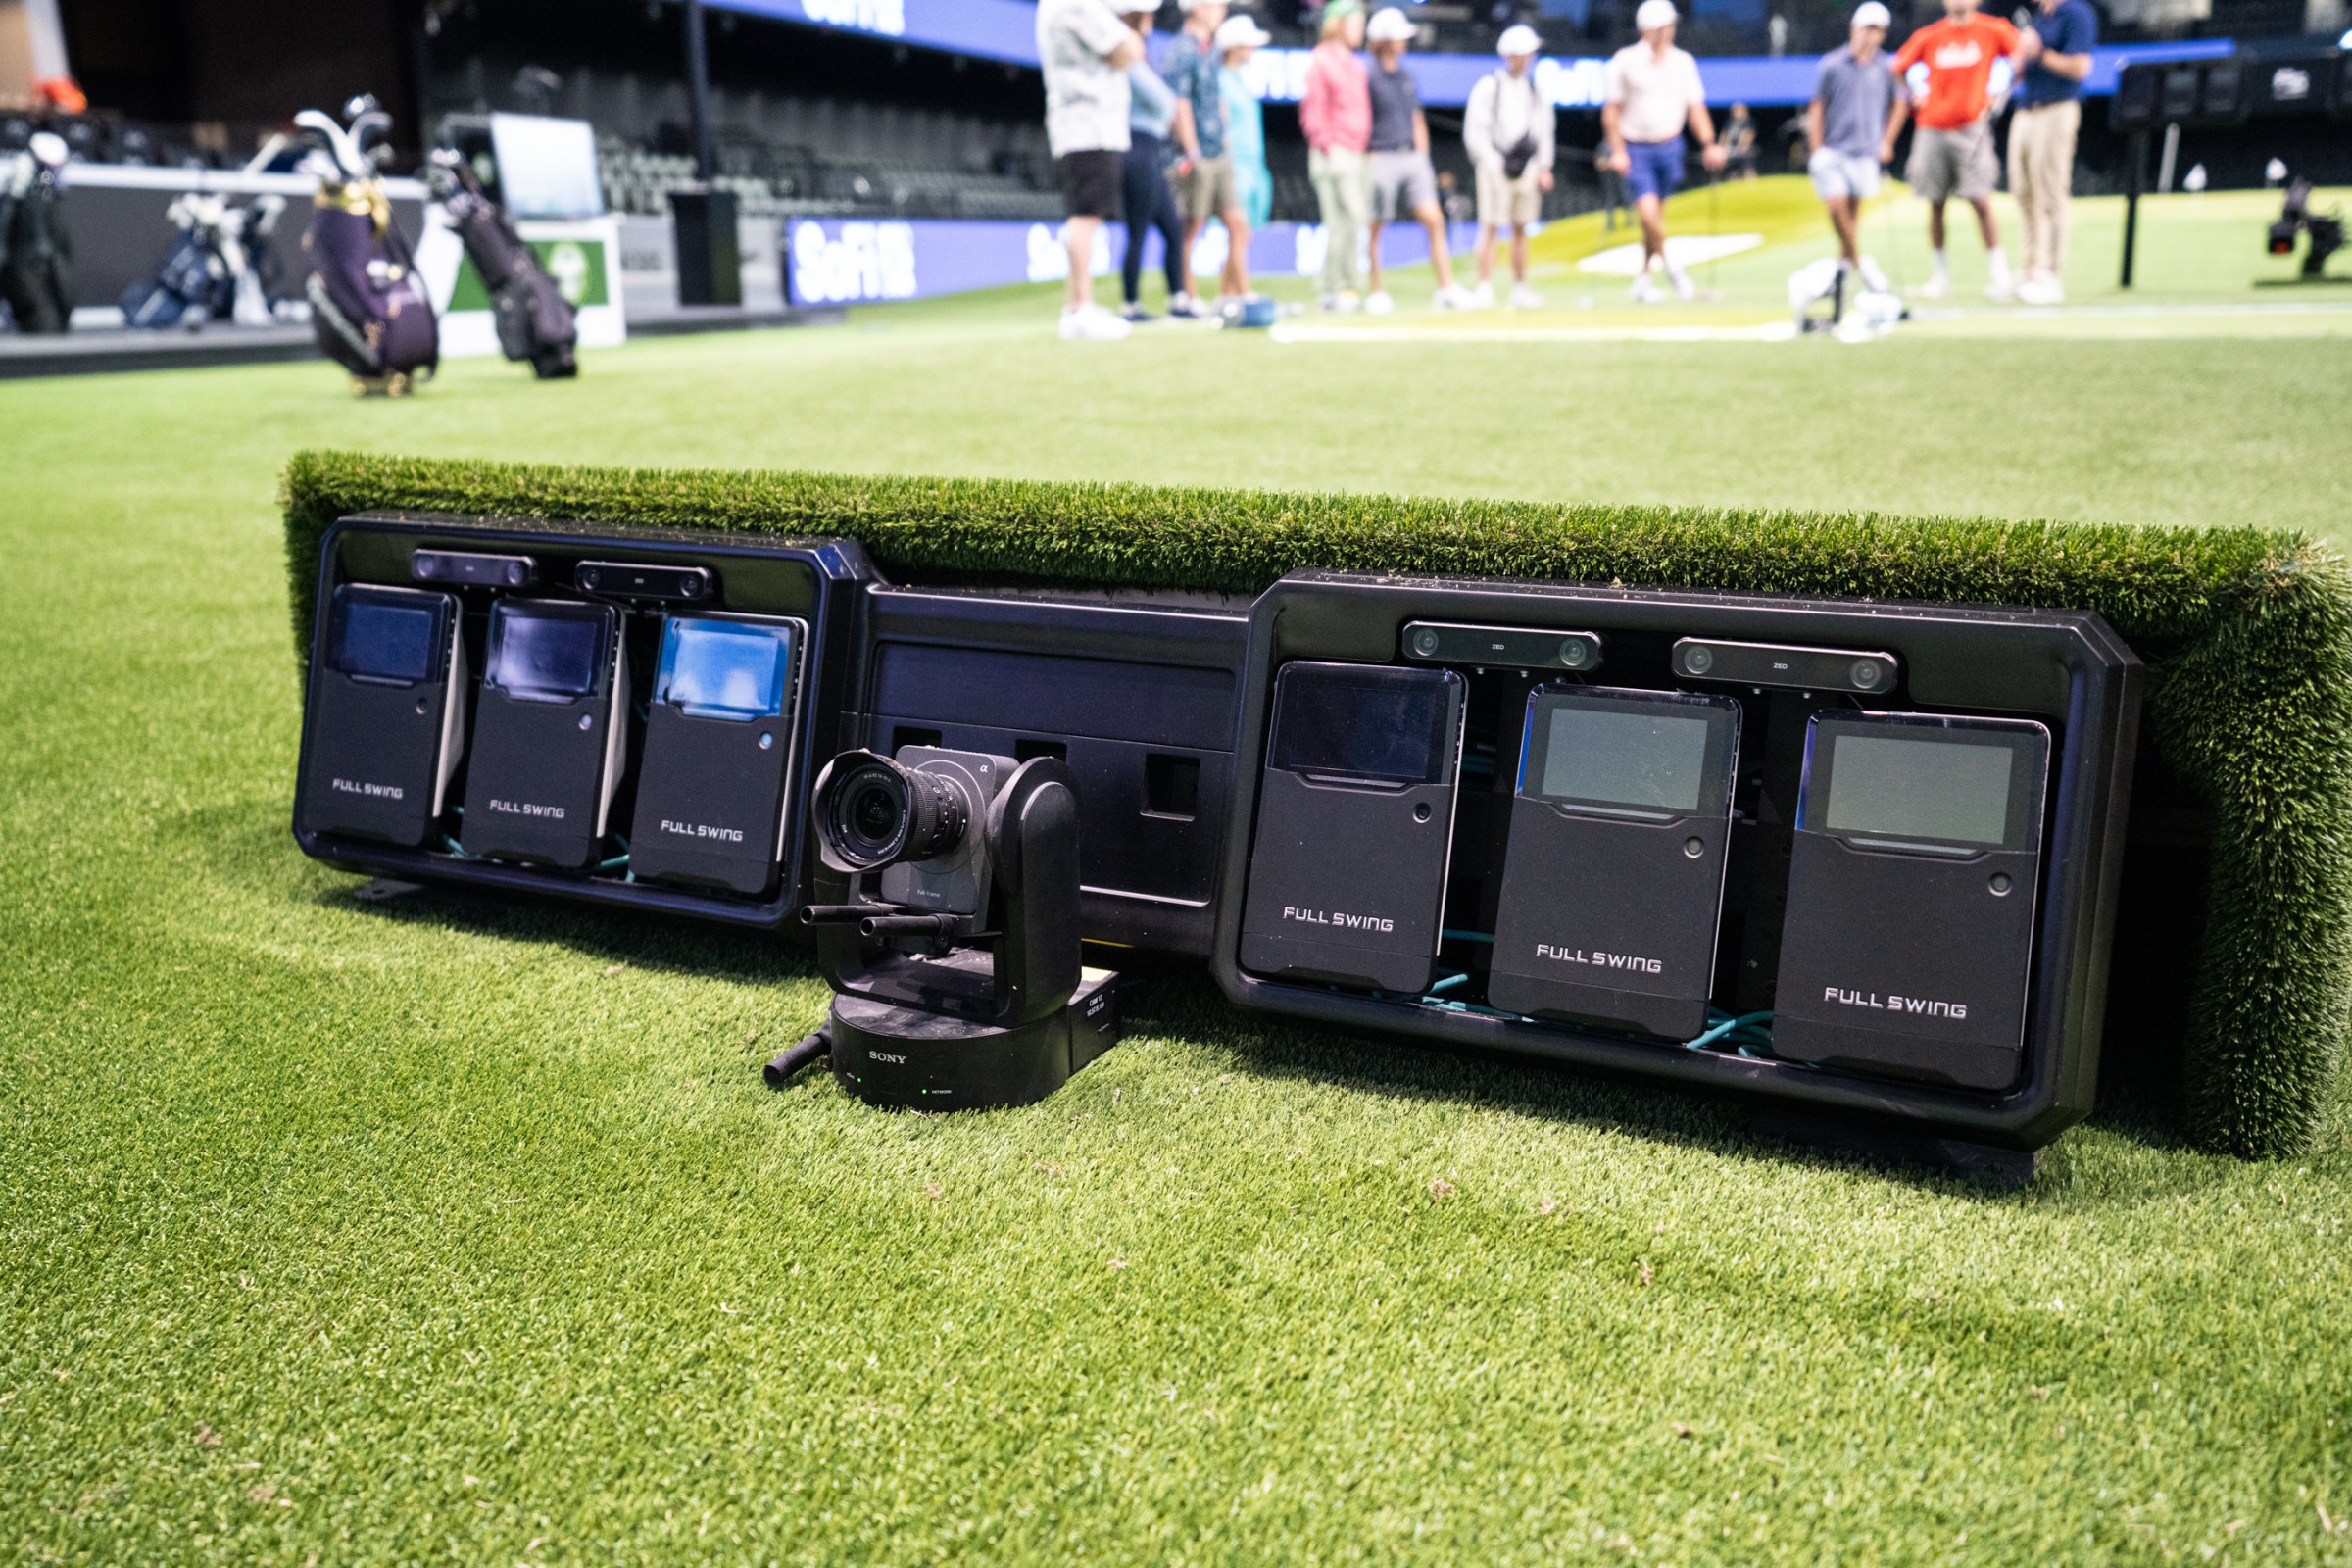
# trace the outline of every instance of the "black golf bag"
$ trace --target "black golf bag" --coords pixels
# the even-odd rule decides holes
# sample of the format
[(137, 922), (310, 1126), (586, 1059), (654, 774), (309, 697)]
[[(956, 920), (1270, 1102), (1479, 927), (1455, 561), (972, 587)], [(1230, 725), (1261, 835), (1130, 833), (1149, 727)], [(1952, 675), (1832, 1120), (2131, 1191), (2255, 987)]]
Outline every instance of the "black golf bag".
[(33, 137), (34, 147), (0, 164), (0, 300), (4, 300), (20, 331), (42, 334), (64, 333), (68, 328), (73, 308), (67, 273), (72, 249), (60, 219), (61, 196), (58, 172), (66, 158), (61, 139), (47, 133)]
[(321, 171), (321, 183), (304, 244), (313, 269), (306, 287), (320, 349), (359, 378), (365, 390), (400, 395), (410, 390), (416, 372), (438, 370), (438, 323), (409, 243), (394, 224), (381, 180), (363, 148), (368, 133), (390, 123), (373, 106), (356, 117), (350, 133), (321, 112), (304, 111), (296, 123), (321, 136), (334, 167)]
[(498, 337), (504, 355), (510, 362), (528, 363), (540, 380), (576, 376), (576, 313), (499, 205), (489, 198), (458, 153), (444, 150), (433, 155), (433, 184), (492, 302)]

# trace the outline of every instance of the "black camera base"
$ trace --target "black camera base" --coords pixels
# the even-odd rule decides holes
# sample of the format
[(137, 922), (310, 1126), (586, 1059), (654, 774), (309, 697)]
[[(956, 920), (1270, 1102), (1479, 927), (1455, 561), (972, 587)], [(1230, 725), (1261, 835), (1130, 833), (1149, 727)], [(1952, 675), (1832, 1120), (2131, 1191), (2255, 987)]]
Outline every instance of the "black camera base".
[(828, 1025), (832, 1070), (844, 1087), (869, 1104), (935, 1112), (1024, 1105), (1043, 1100), (1114, 1044), (1121, 1034), (1116, 1005), (1116, 974), (1090, 968), (1061, 1010), (1026, 1024), (1000, 1026), (846, 993), (835, 996)]

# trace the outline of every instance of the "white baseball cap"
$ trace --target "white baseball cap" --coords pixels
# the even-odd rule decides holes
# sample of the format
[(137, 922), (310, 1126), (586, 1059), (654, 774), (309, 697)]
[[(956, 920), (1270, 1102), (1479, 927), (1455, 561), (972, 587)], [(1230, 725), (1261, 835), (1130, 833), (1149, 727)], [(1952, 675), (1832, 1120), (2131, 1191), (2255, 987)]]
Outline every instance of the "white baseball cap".
[(1534, 55), (1540, 52), (1541, 40), (1535, 29), (1525, 24), (1517, 24), (1505, 29), (1497, 41), (1497, 54), (1505, 58)]
[(1869, 25), (1886, 28), (1892, 24), (1889, 8), (1879, 0), (1863, 0), (1852, 16), (1851, 24), (1857, 26)]
[(1253, 48), (1262, 47), (1271, 41), (1271, 35), (1259, 27), (1252, 18), (1245, 14), (1237, 14), (1229, 17), (1218, 28), (1214, 36), (1214, 47), (1220, 52), (1238, 48)]
[(1205, 0), (1178, 0), (1180, 11), (1188, 14), (1197, 9)]
[(1416, 26), (1403, 11), (1391, 7), (1379, 11), (1372, 16), (1367, 28), (1367, 39), (1373, 43), (1412, 40), (1417, 31)]
[(1645, 33), (1654, 29), (1674, 24), (1680, 20), (1673, 0), (1642, 0), (1635, 16), (1637, 30)]

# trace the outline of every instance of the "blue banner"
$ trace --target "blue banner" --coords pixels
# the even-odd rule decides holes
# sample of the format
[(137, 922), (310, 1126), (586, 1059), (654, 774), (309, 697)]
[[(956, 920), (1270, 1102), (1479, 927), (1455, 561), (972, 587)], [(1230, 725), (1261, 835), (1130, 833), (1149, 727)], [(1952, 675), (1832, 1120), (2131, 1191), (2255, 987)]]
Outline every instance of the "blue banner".
[[(1058, 282), (1067, 277), (1068, 265), (1061, 224), (980, 220), (885, 220), (807, 219), (787, 222), (786, 249), (792, 300), (799, 304), (859, 303), (913, 299), (1019, 283)], [(1249, 259), (1253, 274), (1310, 276), (1319, 271), (1326, 252), (1322, 226), (1276, 222), (1252, 233)], [(1416, 223), (1387, 225), (1382, 244), (1383, 266), (1409, 267), (1429, 260), (1428, 236)], [(1193, 273), (1211, 286), (1226, 258), (1227, 237), (1221, 223), (1206, 225), (1193, 251)], [(1125, 247), (1125, 226), (1110, 222), (1099, 229), (1089, 271), (1101, 278), (1112, 274)], [(1147, 276), (1156, 276), (1163, 248), (1156, 235), (1147, 237)], [(1453, 228), (1448, 239), (1454, 251), (1466, 251), (1476, 237), (1474, 224)]]
[[(714, 6), (782, 21), (857, 32), (928, 48), (1035, 68), (1039, 61), (1035, 40), (1036, 6), (1028, 0), (710, 0)], [(1755, 107), (1790, 107), (1809, 101), (1818, 63), (1815, 56), (1700, 58), (1699, 68), (1710, 105), (1743, 102)], [(1425, 105), (1446, 109), (1464, 106), (1475, 83), (1498, 65), (1486, 55), (1412, 54), (1406, 58)], [(2132, 62), (2201, 59), (2230, 54), (2236, 46), (2226, 38), (2112, 47), (2097, 49), (2084, 91), (2093, 96), (2113, 94), (2122, 66)], [(1536, 81), (1555, 107), (1594, 111), (1603, 101), (1605, 62), (1600, 57), (1544, 57), (1535, 64)], [(1302, 94), (1308, 50), (1265, 49), (1253, 58), (1245, 75), (1262, 100), (1295, 103)]]

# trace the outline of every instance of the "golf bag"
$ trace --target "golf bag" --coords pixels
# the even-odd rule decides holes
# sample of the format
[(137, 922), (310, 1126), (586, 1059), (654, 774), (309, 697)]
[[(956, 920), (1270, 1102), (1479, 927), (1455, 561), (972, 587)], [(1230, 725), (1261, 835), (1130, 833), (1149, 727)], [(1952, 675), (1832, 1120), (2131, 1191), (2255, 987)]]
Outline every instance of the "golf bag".
[(68, 328), (73, 308), (67, 273), (72, 248), (60, 221), (60, 172), (69, 155), (63, 140), (44, 131), (31, 137), (29, 149), (0, 163), (0, 294), (21, 332), (43, 334), (64, 333)]
[(296, 124), (318, 135), (325, 147), (312, 220), (304, 241), (313, 269), (306, 287), (320, 349), (358, 377), (363, 390), (400, 396), (411, 390), (416, 372), (438, 370), (438, 324), (409, 243), (393, 222), (380, 176), (363, 146), (368, 134), (389, 127), (389, 117), (369, 106), (355, 115), (350, 131), (319, 111), (303, 111)]
[(433, 155), (433, 185), (491, 299), (501, 351), (510, 362), (528, 363), (540, 380), (576, 376), (576, 313), (498, 204), (489, 198), (458, 153), (445, 149)]
[(232, 319), (239, 325), (265, 325), (276, 318), (269, 245), (284, 206), (282, 197), (264, 196), (249, 206), (236, 206), (224, 195), (190, 193), (173, 200), (167, 214), (180, 232), (158, 273), (127, 288), (119, 300), (127, 327), (156, 330), (181, 324), (200, 326), (211, 319)]

